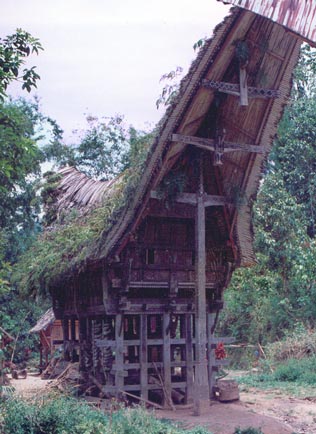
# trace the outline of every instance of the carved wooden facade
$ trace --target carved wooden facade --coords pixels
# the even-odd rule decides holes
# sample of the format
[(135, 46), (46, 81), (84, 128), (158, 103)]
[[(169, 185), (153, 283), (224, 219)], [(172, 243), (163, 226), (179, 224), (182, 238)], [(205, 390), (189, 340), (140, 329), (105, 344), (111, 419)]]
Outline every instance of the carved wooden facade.
[[(149, 154), (140, 184), (122, 216), (108, 234), (99, 258), (89, 263), (84, 271), (52, 290), (56, 317), (63, 319), (66, 348), (75, 338), (74, 320), (79, 320), (79, 348), (80, 368), (86, 379), (95, 384), (107, 395), (127, 393), (161, 403), (194, 403), (197, 414), (212, 395), (216, 370), (223, 361), (216, 360), (214, 350), (218, 341), (214, 336), (216, 322), (223, 305), (223, 292), (235, 267), (251, 265), (255, 261), (252, 247), (251, 202), (257, 191), (264, 161), (271, 147), (278, 123), (290, 92), (292, 72), (298, 57), (301, 39), (268, 19), (240, 9), (235, 9), (216, 30), (213, 38), (205, 44), (181, 85), (179, 94), (164, 118)], [(69, 202), (76, 202), (76, 192), (87, 184), (80, 174), (80, 187), (67, 189), (67, 182), (61, 181), (62, 194), (69, 196)], [(75, 169), (66, 169), (62, 175), (77, 178)], [(81, 194), (93, 202), (95, 195)], [(95, 189), (103, 189), (99, 181)]]

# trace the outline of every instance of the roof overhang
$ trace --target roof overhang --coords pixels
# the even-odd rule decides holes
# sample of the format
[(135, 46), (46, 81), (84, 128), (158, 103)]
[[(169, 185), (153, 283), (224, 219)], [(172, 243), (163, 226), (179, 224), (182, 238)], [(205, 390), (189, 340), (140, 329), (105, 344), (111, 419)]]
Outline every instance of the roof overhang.
[(36, 324), (30, 331), (30, 333), (40, 333), (41, 331), (45, 331), (50, 325), (54, 323), (55, 319), (55, 317), (54, 312), (52, 308), (50, 308), (42, 315)]
[(227, 4), (231, 4), (263, 16), (287, 28), (295, 33), (311, 45), (316, 46), (316, 9), (315, 0), (217, 0)]

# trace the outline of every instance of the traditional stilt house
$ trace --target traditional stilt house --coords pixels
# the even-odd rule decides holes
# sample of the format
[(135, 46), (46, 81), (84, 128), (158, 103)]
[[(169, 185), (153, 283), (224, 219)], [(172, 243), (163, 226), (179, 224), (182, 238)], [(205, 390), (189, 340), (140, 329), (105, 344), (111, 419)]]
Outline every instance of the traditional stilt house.
[[(218, 315), (223, 306), (223, 293), (235, 267), (252, 265), (255, 261), (252, 244), (251, 204), (256, 194), (264, 162), (270, 150), (277, 126), (290, 93), (292, 73), (297, 61), (302, 40), (298, 33), (309, 39), (312, 31), (302, 32), (300, 25), (292, 31), (265, 16), (251, 12), (252, 7), (261, 2), (230, 1), (237, 4), (247, 3), (249, 10), (234, 8), (224, 22), (217, 27), (212, 38), (205, 43), (180, 86), (179, 93), (167, 111), (148, 155), (145, 168), (135, 192), (116, 222), (103, 236), (99, 253), (79, 272), (74, 272), (69, 280), (52, 288), (55, 315), (63, 324), (66, 353), (69, 341), (75, 341), (75, 321), (79, 319), (80, 369), (89, 381), (98, 385), (107, 395), (117, 395), (126, 392), (153, 401), (187, 403), (194, 402), (197, 414), (212, 398), (216, 370), (222, 361), (215, 359), (216, 340), (214, 333)], [(95, 206), (109, 195), (117, 182), (107, 183), (90, 180), (75, 169), (61, 171), (62, 179), (59, 184), (59, 204), (78, 207)], [(303, 12), (301, 22), (310, 18)]]

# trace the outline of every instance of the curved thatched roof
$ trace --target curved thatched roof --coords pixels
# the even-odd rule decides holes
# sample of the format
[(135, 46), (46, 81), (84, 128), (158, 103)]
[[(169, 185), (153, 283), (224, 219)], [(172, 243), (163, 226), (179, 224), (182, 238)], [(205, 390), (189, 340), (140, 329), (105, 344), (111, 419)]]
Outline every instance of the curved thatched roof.
[[(215, 29), (213, 38), (205, 43), (191, 67), (186, 77), (182, 80), (179, 93), (160, 123), (157, 136), (149, 152), (144, 172), (135, 193), (118, 220), (102, 239), (100, 258), (104, 258), (116, 251), (130, 232), (134, 230), (140, 215), (150, 200), (150, 192), (157, 187), (162, 178), (172, 166), (171, 162), (183, 149), (184, 145), (170, 141), (171, 134), (197, 135), (214, 101), (215, 92), (205, 88), (201, 84), (204, 79), (219, 81), (237, 80), (231, 73), (236, 47), (236, 41), (247, 39), (253, 50), (253, 59), (248, 66), (251, 85), (280, 90), (280, 98), (267, 100), (261, 99), (250, 100), (248, 108), (241, 108), (236, 97), (229, 94), (223, 103), (219, 117), (221, 123), (227, 132), (227, 139), (264, 148), (264, 153), (236, 152), (231, 153), (224, 167), (220, 169), (220, 175), (223, 180), (223, 193), (228, 195), (232, 188), (238, 188), (246, 199), (232, 215), (231, 230), (238, 248), (238, 262), (242, 265), (251, 265), (255, 260), (252, 246), (251, 201), (256, 194), (264, 162), (271, 148), (274, 136), (291, 88), (292, 73), (298, 58), (301, 41), (294, 35), (285, 31), (283, 27), (267, 19), (236, 7), (227, 18)], [(58, 200), (58, 206), (68, 208), (74, 206), (83, 207), (102, 202), (114, 186), (116, 182), (107, 183), (91, 180), (71, 167), (62, 171), (63, 178), (59, 186), (61, 194)]]
[(101, 181), (92, 179), (83, 173), (72, 167), (65, 167), (59, 171), (61, 179), (58, 185), (57, 208), (58, 211), (73, 208), (84, 208), (88, 209), (102, 204), (105, 198), (109, 196), (118, 182), (120, 178), (109, 181)]
[(315, 0), (300, 0), (298, 1), (284, 0), (218, 0), (226, 4), (228, 3), (240, 7), (244, 8), (268, 18), (286, 27), (306, 39), (306, 41), (313, 45), (316, 45), (316, 15)]
[(256, 38), (269, 36), (263, 54), (258, 47), (261, 41), (252, 41), (257, 57), (249, 67), (253, 69), (254, 85), (264, 85), (270, 88), (280, 90), (280, 97), (272, 100), (251, 100), (247, 109), (241, 109), (237, 97), (228, 96), (222, 110), (223, 124), (227, 131), (228, 139), (248, 143), (250, 139), (253, 144), (264, 148), (264, 154), (232, 153), (230, 166), (223, 168), (221, 174), (224, 186), (224, 193), (228, 193), (230, 188), (236, 186), (240, 189), (247, 199), (240, 207), (234, 218), (232, 228), (236, 242), (239, 248), (239, 261), (241, 265), (249, 265), (255, 262), (252, 244), (251, 211), (251, 200), (257, 191), (264, 162), (271, 148), (278, 124), (289, 95), (292, 81), (292, 73), (298, 58), (301, 41), (277, 24), (250, 12), (239, 9), (233, 9), (230, 15), (215, 29), (213, 38), (205, 44), (181, 84), (179, 95), (167, 112), (160, 125), (160, 129), (151, 149), (141, 181), (132, 201), (128, 205), (121, 218), (103, 241), (102, 257), (106, 257), (115, 250), (130, 231), (135, 229), (137, 218), (148, 203), (151, 189), (155, 189), (168, 169), (168, 163), (180, 149), (177, 143), (171, 143), (170, 138), (173, 133), (188, 135), (196, 135), (214, 100), (214, 93), (200, 86), (204, 78), (220, 81), (224, 81), (234, 60), (236, 41), (254, 34)]

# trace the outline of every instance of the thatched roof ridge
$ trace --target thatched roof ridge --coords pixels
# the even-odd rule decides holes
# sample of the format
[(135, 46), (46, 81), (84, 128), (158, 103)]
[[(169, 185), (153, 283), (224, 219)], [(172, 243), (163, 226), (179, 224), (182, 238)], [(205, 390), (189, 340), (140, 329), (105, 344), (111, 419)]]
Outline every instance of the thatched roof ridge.
[(53, 308), (50, 308), (40, 317), (36, 324), (30, 331), (30, 333), (39, 333), (39, 332), (47, 329), (55, 320), (55, 316), (53, 310)]
[(59, 171), (59, 175), (61, 175), (61, 179), (58, 185), (57, 200), (56, 208), (60, 212), (66, 209), (76, 208), (79, 209), (83, 208), (88, 209), (102, 204), (103, 200), (107, 197), (111, 195), (120, 178), (109, 181), (103, 181), (91, 179), (86, 175), (73, 167), (65, 167)]

